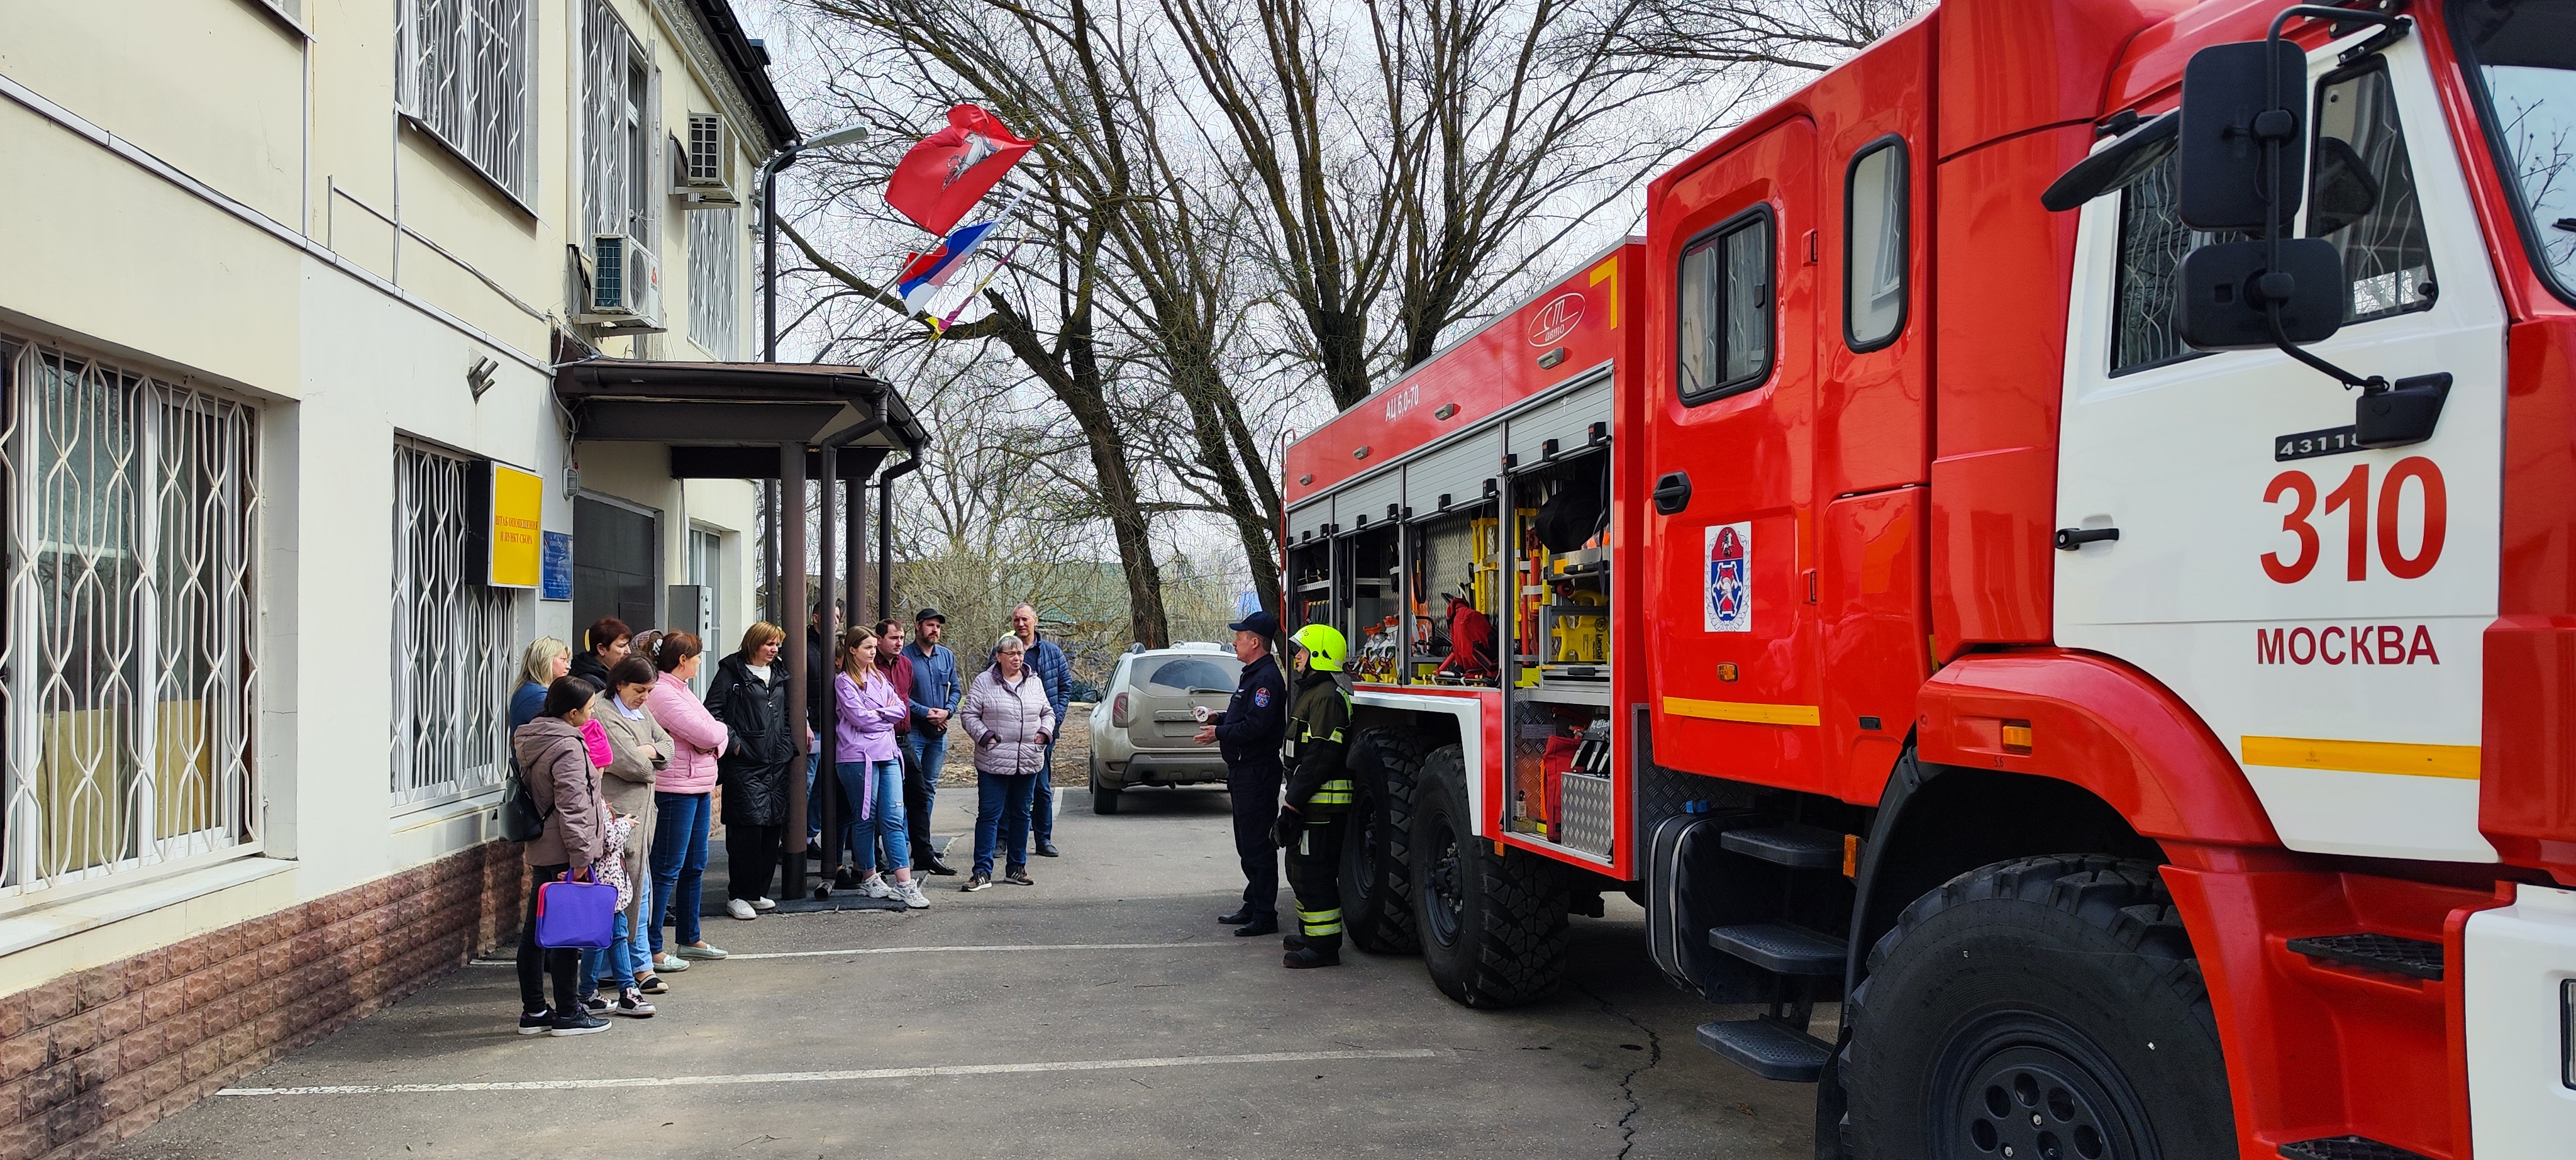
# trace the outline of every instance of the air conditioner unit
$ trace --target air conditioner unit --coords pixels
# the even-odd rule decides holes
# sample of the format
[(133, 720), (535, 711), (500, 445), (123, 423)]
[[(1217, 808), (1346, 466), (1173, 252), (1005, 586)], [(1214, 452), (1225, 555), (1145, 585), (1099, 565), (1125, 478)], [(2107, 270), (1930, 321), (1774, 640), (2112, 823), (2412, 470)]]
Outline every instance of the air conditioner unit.
[(731, 133), (723, 118), (717, 115), (692, 113), (687, 116), (687, 138), (679, 157), (678, 181), (672, 193), (686, 200), (690, 208), (717, 208), (737, 206), (740, 200), (734, 190), (734, 165), (735, 151)]
[(577, 322), (621, 332), (661, 332), (658, 264), (651, 252), (626, 234), (593, 234), (588, 252), (590, 278), (587, 300)]

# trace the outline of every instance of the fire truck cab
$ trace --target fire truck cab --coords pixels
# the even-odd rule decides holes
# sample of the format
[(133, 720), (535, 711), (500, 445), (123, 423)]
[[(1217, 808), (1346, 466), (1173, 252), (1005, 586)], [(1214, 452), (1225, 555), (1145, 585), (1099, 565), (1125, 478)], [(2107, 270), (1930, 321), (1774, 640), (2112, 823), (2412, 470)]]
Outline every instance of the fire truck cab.
[(1437, 986), (1472, 1007), (1530, 1001), (1560, 982), (1569, 921), (1620, 891), (1644, 905), (1653, 959), (1678, 985), (1761, 1014), (1703, 1025), (1701, 1043), (1768, 1078), (1816, 1084), (1820, 1157), (2469, 1157), (2566, 1156), (2576, 1135), (2576, 2), (2476, 0), (2292, 8), (2275, 0), (1947, 0), (1654, 179), (1645, 228), (1295, 443), (1284, 460), (1286, 624), (1333, 623), (1354, 646), (1360, 803), (1343, 874), (1346, 923), (1365, 949), (1421, 953)]

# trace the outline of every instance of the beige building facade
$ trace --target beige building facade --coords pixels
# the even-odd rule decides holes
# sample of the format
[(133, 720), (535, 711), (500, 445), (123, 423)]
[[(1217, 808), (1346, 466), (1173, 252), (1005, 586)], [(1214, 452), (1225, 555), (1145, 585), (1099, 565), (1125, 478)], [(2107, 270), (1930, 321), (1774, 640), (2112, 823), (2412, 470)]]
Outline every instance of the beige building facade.
[[(0, 512), (7, 566), (0, 630), (0, 1145), (11, 1156), (109, 1140), (409, 987), (516, 924), (516, 848), (492, 841), (506, 762), (506, 706), (526, 644), (540, 635), (573, 640), (595, 615), (702, 629), (721, 653), (753, 617), (761, 485), (678, 470), (647, 399), (598, 402), (601, 360), (663, 368), (645, 397), (687, 378), (685, 365), (757, 357), (755, 173), (797, 133), (763, 72), (767, 57), (718, 0), (0, 0), (0, 151), (15, 179), (0, 187)], [(533, 587), (496, 584), (481, 563), (497, 518), (548, 539), (545, 573)], [(540, 497), (516, 524), (483, 495), (495, 466), (536, 475)], [(843, 425), (869, 414), (862, 391), (826, 383), (804, 409), (850, 397)], [(594, 411), (630, 429), (603, 442), (582, 430)], [(565, 393), (571, 364), (593, 366), (588, 396)], [(757, 388), (689, 405), (761, 404)]]

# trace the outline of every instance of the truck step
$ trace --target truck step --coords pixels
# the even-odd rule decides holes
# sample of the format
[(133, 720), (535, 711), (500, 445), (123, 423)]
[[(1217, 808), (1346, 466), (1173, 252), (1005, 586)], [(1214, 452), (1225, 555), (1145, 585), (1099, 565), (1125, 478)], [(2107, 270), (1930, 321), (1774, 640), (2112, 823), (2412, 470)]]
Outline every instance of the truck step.
[(1713, 928), (1709, 935), (1711, 947), (1784, 976), (1838, 976), (1844, 973), (1847, 947), (1846, 940), (1782, 923), (1756, 923)]
[(2281, 1145), (2277, 1151), (2288, 1160), (2430, 1160), (2421, 1154), (2358, 1136), (2346, 1136), (2323, 1138)]
[(2441, 944), (2421, 940), (2370, 933), (2348, 934), (2288, 939), (2286, 946), (2289, 950), (2307, 957), (2436, 982), (2444, 979), (2445, 953)]
[(1834, 1047), (1773, 1018), (1759, 1017), (1750, 1020), (1712, 1022), (1698, 1026), (1697, 1042), (1722, 1057), (1766, 1079), (1805, 1083), (1817, 1082)]
[(1844, 862), (1845, 834), (1816, 827), (1794, 825), (1729, 830), (1720, 836), (1721, 848), (1767, 862), (1798, 869), (1839, 869)]

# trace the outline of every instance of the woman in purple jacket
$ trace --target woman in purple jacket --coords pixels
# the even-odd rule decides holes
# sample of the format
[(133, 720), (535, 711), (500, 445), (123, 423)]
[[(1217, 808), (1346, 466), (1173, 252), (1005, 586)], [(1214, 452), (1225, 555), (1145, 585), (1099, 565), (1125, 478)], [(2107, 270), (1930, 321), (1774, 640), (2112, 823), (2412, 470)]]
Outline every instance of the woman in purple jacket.
[[(860, 888), (867, 897), (898, 899), (911, 909), (925, 909), (930, 904), (911, 877), (901, 762), (897, 754), (895, 728), (908, 717), (909, 703), (877, 665), (878, 638), (870, 628), (852, 627), (841, 640), (840, 671), (832, 683), (838, 707), (834, 764), (851, 818), (845, 829), (848, 850), (866, 873)], [(877, 869), (879, 863), (895, 866), (890, 887)]]

